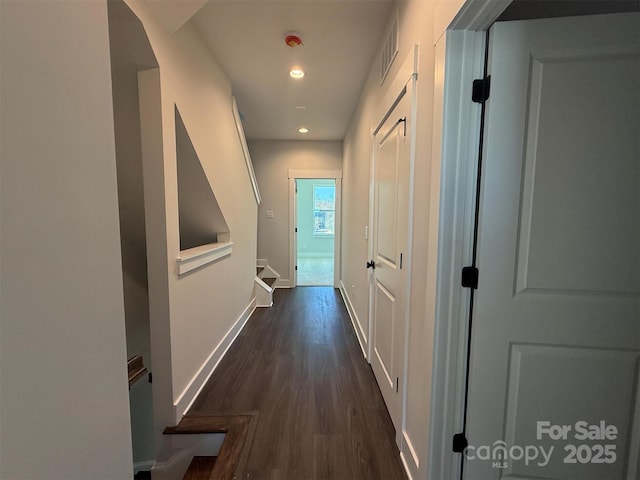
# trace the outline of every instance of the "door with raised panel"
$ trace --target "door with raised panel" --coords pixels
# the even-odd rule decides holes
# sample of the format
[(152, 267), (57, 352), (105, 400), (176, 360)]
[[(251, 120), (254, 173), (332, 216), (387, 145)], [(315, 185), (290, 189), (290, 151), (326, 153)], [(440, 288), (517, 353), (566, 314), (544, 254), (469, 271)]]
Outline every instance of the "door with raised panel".
[(404, 354), (404, 349), (406, 278), (404, 265), (408, 239), (409, 165), (409, 140), (406, 126), (409, 103), (405, 89), (399, 102), (392, 108), (387, 119), (375, 136), (374, 179), (374, 199), (373, 260), (374, 264), (372, 290), (373, 304), (372, 347), (371, 364), (384, 399), (397, 432), (401, 425), (401, 406), (400, 383)]
[(487, 102), (477, 264), (479, 273), (471, 337), (467, 422), (468, 448), (463, 471), (465, 479), (638, 479), (640, 412), (638, 396), (640, 349), (640, 19), (637, 13), (496, 23), (490, 31), (488, 72), (491, 76), (491, 96)]

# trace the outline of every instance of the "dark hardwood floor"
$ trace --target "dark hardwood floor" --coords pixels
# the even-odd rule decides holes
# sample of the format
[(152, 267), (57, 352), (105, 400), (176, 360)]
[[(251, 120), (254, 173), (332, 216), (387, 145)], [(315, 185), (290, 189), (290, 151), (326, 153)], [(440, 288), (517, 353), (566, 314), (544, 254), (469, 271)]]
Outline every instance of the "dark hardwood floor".
[(255, 412), (256, 424), (242, 474), (244, 479), (405, 479), (404, 472), (394, 440), (394, 429), (369, 365), (363, 357), (339, 292), (329, 287), (299, 287), (295, 289), (279, 289), (274, 292), (274, 307), (257, 309), (227, 353), (190, 410), (191, 414), (221, 414)]

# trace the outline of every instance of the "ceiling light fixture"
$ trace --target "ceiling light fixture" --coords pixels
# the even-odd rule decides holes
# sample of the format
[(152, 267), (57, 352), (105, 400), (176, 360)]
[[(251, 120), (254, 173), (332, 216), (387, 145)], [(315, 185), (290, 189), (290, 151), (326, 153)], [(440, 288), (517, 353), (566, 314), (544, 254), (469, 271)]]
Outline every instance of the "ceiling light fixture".
[(302, 70), (298, 68), (293, 68), (295, 69), (290, 70), (289, 74), (292, 78), (297, 79), (303, 78), (305, 76), (305, 72)]
[(303, 127), (299, 128), (298, 131), (299, 133), (303, 133), (304, 134), (309, 132), (309, 130), (307, 128)]

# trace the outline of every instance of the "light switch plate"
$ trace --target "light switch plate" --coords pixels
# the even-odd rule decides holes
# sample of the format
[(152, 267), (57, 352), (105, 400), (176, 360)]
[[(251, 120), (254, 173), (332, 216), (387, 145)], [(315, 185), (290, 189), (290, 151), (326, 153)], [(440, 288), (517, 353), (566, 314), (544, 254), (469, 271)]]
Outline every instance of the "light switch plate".
[(273, 219), (274, 217), (274, 211), (268, 210), (266, 212), (266, 218), (268, 218)]

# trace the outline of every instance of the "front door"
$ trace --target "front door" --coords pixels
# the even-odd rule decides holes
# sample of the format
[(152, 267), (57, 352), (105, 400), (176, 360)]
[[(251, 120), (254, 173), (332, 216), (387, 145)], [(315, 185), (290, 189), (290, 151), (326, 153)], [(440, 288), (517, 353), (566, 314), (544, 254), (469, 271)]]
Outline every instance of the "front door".
[(468, 446), (464, 467), (464, 479), (614, 479), (639, 478), (640, 406), (638, 394), (640, 353), (640, 16), (636, 14), (608, 15), (495, 23), (490, 32), (488, 72), (491, 76), (491, 94), (487, 104), (477, 260), (479, 279), (472, 325), (467, 420)]
[(391, 110), (388, 117), (374, 138), (374, 197), (373, 262), (369, 264), (376, 267), (373, 272), (372, 295), (373, 299), (371, 364), (396, 430), (400, 432), (401, 420), (401, 406), (400, 383), (404, 357), (406, 309), (406, 258), (408, 239), (409, 165), (409, 141), (407, 123), (410, 103), (405, 89), (400, 100)]

